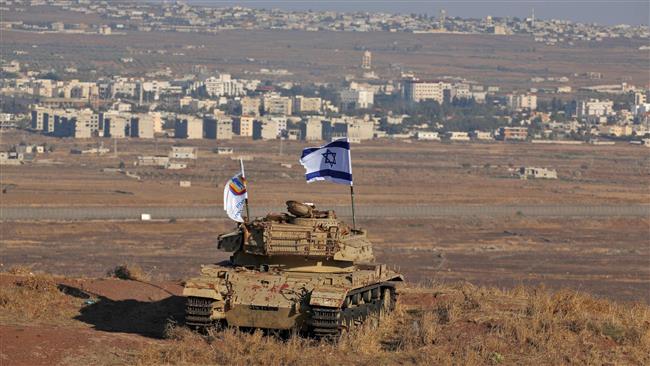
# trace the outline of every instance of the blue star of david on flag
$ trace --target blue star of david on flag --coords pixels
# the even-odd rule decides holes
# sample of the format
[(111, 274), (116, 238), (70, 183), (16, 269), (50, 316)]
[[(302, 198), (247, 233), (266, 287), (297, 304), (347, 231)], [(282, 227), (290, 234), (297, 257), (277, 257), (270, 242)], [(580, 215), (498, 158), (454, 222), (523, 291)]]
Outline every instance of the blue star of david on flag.
[(334, 153), (328, 149), (327, 149), (325, 153), (321, 155), (325, 158), (325, 164), (329, 164), (331, 169), (335, 164), (336, 166), (336, 153)]
[(306, 179), (308, 183), (320, 180), (326, 180), (341, 184), (345, 184), (352, 185), (352, 173), (349, 141), (346, 139), (337, 140), (320, 147), (307, 148), (303, 150), (300, 162), (306, 169)]

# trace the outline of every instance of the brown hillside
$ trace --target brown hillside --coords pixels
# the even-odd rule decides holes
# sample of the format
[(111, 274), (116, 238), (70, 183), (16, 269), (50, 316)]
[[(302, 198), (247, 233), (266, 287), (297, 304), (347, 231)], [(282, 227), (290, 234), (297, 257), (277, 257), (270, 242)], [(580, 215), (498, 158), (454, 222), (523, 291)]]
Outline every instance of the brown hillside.
[(71, 364), (132, 364), (149, 365), (172, 364), (294, 365), (311, 364), (609, 364), (650, 364), (650, 307), (644, 304), (616, 303), (573, 291), (552, 292), (543, 288), (519, 288), (508, 291), (462, 283), (451, 285), (436, 284), (402, 289), (399, 310), (375, 327), (365, 327), (345, 336), (337, 344), (299, 338), (284, 340), (258, 332), (246, 333), (230, 329), (212, 332), (207, 336), (198, 335), (176, 324), (182, 317), (183, 301), (178, 284), (114, 279), (71, 279), (31, 273), (25, 269), (0, 274), (0, 364), (20, 365)]

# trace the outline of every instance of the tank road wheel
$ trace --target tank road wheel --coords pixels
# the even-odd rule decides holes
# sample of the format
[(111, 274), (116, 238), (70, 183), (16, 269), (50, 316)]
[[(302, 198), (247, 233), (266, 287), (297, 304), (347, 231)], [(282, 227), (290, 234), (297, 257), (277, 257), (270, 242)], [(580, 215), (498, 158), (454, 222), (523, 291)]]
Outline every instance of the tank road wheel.
[(354, 325), (351, 309), (346, 309), (344, 310), (343, 310), (341, 318), (339, 327), (340, 327), (341, 334), (349, 333), (353, 331)]
[(357, 305), (359, 305), (361, 302), (361, 295), (360, 293), (356, 293), (356, 294), (351, 295), (352, 304)]
[(383, 288), (382, 291), (380, 311), (380, 316), (383, 317), (389, 314), (394, 309), (395, 305), (395, 297), (394, 290), (390, 288)]
[(372, 291), (370, 290), (366, 290), (368, 291), (363, 292), (362, 296), (365, 304), (369, 304), (371, 302), (372, 298)]

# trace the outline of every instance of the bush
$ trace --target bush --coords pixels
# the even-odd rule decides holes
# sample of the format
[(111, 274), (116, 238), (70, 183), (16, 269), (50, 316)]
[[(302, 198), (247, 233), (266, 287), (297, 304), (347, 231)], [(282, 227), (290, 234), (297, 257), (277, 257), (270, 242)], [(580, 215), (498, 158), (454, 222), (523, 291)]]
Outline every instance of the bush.
[(116, 267), (108, 272), (109, 276), (124, 280), (128, 280), (139, 281), (145, 282), (150, 280), (150, 276), (137, 264), (124, 264)]

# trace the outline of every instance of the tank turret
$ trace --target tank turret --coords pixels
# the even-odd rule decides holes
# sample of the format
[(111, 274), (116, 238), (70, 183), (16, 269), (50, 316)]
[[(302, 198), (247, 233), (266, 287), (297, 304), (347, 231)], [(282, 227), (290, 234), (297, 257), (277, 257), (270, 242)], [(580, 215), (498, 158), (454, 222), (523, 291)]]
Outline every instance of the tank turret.
[(355, 230), (337, 218), (334, 211), (320, 211), (313, 205), (287, 200), (287, 213), (271, 214), (240, 225), (236, 230), (219, 236), (217, 248), (233, 253), (228, 263), (203, 266), (201, 276), (186, 282), (184, 293), (188, 298), (186, 321), (189, 325), (204, 327), (220, 320), (231, 326), (303, 331), (320, 336), (337, 334), (369, 316), (392, 310), (397, 297), (396, 284), (404, 279), (401, 275), (383, 264), (375, 263), (372, 247), (365, 230)]
[(236, 231), (219, 236), (217, 248), (234, 253), (231, 259), (234, 265), (250, 266), (257, 264), (273, 264), (289, 270), (298, 265), (304, 271), (309, 265), (316, 266), (319, 262), (318, 269), (321, 273), (326, 266), (332, 271), (341, 271), (357, 263), (369, 263), (374, 262), (372, 247), (364, 230), (353, 230), (345, 223), (337, 219), (335, 211), (317, 211), (314, 206), (299, 203), (295, 201), (287, 201), (288, 213), (271, 214), (240, 226)]

